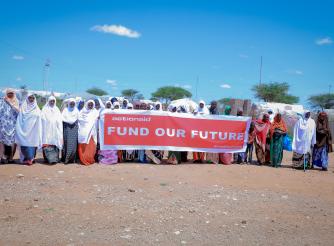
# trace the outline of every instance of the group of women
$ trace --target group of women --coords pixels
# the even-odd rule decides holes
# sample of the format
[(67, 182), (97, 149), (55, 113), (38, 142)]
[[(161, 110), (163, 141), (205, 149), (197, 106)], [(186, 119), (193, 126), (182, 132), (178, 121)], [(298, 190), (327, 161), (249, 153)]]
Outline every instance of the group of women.
[[(111, 98), (105, 104), (98, 98), (86, 101), (71, 99), (66, 100), (66, 103), (61, 112), (56, 104), (56, 97), (50, 96), (41, 111), (37, 104), (36, 97), (31, 94), (20, 105), (14, 90), (8, 89), (4, 98), (0, 98), (0, 156), (3, 163), (13, 162), (13, 156), (18, 145), (20, 148), (20, 162), (31, 166), (35, 160), (37, 149), (42, 149), (44, 159), (47, 163), (54, 164), (61, 161), (66, 164), (79, 162), (84, 165), (88, 165), (98, 162), (102, 164), (114, 164), (120, 162), (162, 163), (166, 159), (167, 164), (177, 164), (188, 161), (188, 152), (180, 151), (136, 150), (100, 150), (99, 141), (99, 120), (106, 114), (120, 109), (127, 110), (133, 110), (134, 106), (126, 99), (119, 103), (116, 98)], [(219, 163), (226, 164), (252, 162), (253, 145), (254, 146), (258, 164), (263, 165), (268, 163), (276, 167), (280, 166), (283, 158), (283, 140), (288, 131), (281, 114), (277, 113), (271, 123), (269, 114), (264, 114), (262, 119), (252, 121), (249, 131), (249, 135), (246, 152), (234, 153), (215, 153), (193, 152), (191, 157), (194, 163)], [(327, 170), (328, 162), (328, 154), (331, 150), (331, 136), (326, 113), (322, 112), (318, 115), (317, 124), (310, 117), (310, 112), (306, 112), (295, 125), (292, 147), (293, 151), (293, 163), (294, 167), (310, 166), (315, 165)], [(168, 110), (173, 113), (190, 113), (196, 116), (205, 115), (218, 115), (219, 112), (216, 101), (211, 102), (210, 108), (206, 106), (204, 101), (200, 101), (198, 107), (191, 112), (188, 105), (169, 106)], [(140, 110), (163, 110), (161, 102), (157, 102), (153, 105), (139, 105)], [(230, 115), (231, 107), (226, 105), (224, 115)], [(242, 111), (238, 110), (237, 116), (242, 116)]]
[[(312, 168), (315, 166), (322, 168), (322, 170), (327, 171), (328, 167), (328, 153), (332, 152), (332, 139), (331, 132), (328, 121), (328, 115), (324, 112), (320, 112), (317, 117), (317, 123), (312, 119), (310, 111), (305, 111), (304, 113), (295, 124), (293, 132), (292, 148), (293, 154), (292, 160), (294, 168)], [(281, 165), (283, 157), (283, 143), (284, 139), (287, 134), (287, 128), (281, 114), (277, 112), (271, 123), (269, 114), (264, 114), (262, 119), (254, 122), (254, 130), (251, 126), (249, 134), (251, 139), (253, 134), (255, 135), (254, 142), (257, 159), (259, 165), (270, 164), (275, 167), (279, 167)]]

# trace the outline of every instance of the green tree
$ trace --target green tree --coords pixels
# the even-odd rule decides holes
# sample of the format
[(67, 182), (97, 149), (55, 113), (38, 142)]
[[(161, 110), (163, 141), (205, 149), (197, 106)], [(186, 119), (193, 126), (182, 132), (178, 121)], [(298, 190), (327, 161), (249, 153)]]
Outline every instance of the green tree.
[(313, 108), (317, 109), (321, 108), (322, 109), (329, 109), (334, 108), (334, 93), (323, 93), (325, 94), (321, 94), (310, 96), (308, 99), (308, 100), (310, 104)]
[(97, 87), (93, 87), (91, 88), (86, 90), (86, 92), (97, 96), (101, 96), (108, 95), (108, 94), (109, 93), (104, 90)]
[(298, 103), (300, 97), (294, 96), (288, 93), (289, 89), (289, 84), (285, 82), (279, 83), (281, 82), (272, 82), (270, 83), (260, 84), (252, 86), (252, 91), (254, 91), (256, 99), (257, 98), (263, 100), (266, 102), (273, 102), (291, 104)]
[(192, 95), (191, 93), (183, 88), (179, 87), (169, 86), (164, 86), (166, 87), (162, 87), (158, 88), (156, 92), (152, 93), (152, 99), (156, 99), (159, 100), (164, 101), (165, 104), (168, 104), (170, 101), (188, 97), (191, 97)]
[(121, 95), (122, 93), (122, 96), (127, 98), (131, 100), (129, 101), (132, 101), (136, 99), (144, 99), (144, 96), (138, 91), (134, 89), (124, 89), (126, 90), (122, 90)]

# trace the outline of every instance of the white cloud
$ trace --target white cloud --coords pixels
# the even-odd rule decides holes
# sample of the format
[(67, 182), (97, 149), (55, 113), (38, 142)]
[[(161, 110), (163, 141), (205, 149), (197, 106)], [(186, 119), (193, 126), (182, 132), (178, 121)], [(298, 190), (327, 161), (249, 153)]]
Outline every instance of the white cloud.
[(226, 89), (230, 89), (231, 87), (231, 85), (227, 84), (221, 84), (220, 87)]
[(21, 77), (17, 77), (16, 80), (17, 81), (22, 81), (22, 78)]
[(300, 76), (304, 75), (303, 71), (297, 69), (294, 69), (286, 71), (290, 74), (296, 75), (300, 75)]
[(112, 86), (117, 86), (117, 81), (115, 80), (107, 79), (106, 82), (107, 83), (111, 85)]
[(191, 85), (188, 84), (181, 86), (185, 89), (191, 89), (193, 87)]
[(24, 60), (24, 57), (20, 55), (13, 55), (12, 59), (17, 60)]
[(329, 45), (333, 43), (333, 40), (329, 37), (324, 37), (326, 38), (317, 39), (316, 42), (317, 45)]
[(242, 58), (249, 58), (249, 56), (245, 54), (239, 54), (239, 57)]
[(193, 87), (191, 85), (187, 84), (182, 85), (182, 84), (177, 83), (173, 85), (176, 87), (180, 87), (186, 89), (190, 89)]
[(96, 25), (90, 28), (91, 31), (95, 31), (99, 32), (115, 34), (115, 35), (122, 36), (130, 38), (138, 38), (142, 35), (139, 32), (135, 31), (121, 25)]

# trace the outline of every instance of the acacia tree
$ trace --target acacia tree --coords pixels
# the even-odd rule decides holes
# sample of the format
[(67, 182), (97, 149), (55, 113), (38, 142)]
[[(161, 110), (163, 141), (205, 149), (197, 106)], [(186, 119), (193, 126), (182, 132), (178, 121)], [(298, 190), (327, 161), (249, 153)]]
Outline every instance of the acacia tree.
[(263, 100), (266, 102), (273, 102), (291, 104), (298, 103), (300, 97), (294, 96), (288, 93), (290, 87), (288, 83), (284, 82), (280, 83), (281, 82), (272, 82), (270, 83), (260, 84), (252, 86), (252, 92), (253, 90), (255, 94), (254, 96), (259, 99)]
[(312, 107), (316, 109), (329, 109), (334, 108), (334, 93), (323, 93), (325, 94), (321, 94), (310, 96), (308, 99), (308, 100), (311, 106)]
[(157, 100), (164, 101), (165, 104), (168, 104), (170, 101), (184, 98), (191, 97), (192, 95), (189, 91), (185, 89), (180, 87), (170, 86), (164, 86), (166, 87), (162, 87), (158, 88), (156, 92), (152, 93), (152, 98)]
[(122, 95), (122, 96), (128, 98), (132, 101), (136, 99), (144, 99), (144, 96), (138, 91), (134, 89), (126, 89), (121, 91)]
[(97, 96), (101, 96), (108, 95), (108, 94), (109, 93), (104, 90), (100, 88), (96, 87), (92, 87), (92, 88), (86, 90), (86, 92)]

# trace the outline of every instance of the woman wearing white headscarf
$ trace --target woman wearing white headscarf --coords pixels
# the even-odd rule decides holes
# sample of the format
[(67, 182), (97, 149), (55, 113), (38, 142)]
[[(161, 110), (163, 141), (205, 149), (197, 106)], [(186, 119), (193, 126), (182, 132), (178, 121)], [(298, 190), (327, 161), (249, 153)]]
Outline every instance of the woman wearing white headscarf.
[(195, 109), (194, 114), (197, 115), (209, 115), (210, 113), (207, 107), (206, 106), (205, 102), (202, 100), (200, 100), (199, 103), (198, 107)]
[(162, 111), (163, 110), (162, 105), (163, 104), (159, 101), (157, 101), (156, 103), (155, 101), (154, 110), (157, 111)]
[[(195, 109), (194, 114), (194, 115), (198, 116), (209, 115), (210, 113), (207, 107), (206, 106), (205, 102), (202, 100), (200, 100), (199, 103), (198, 107)], [(203, 163), (204, 160), (205, 162), (206, 154), (205, 152), (204, 152), (193, 152), (193, 162), (196, 163)]]
[(43, 154), (45, 161), (51, 164), (55, 164), (59, 162), (59, 152), (63, 147), (63, 131), (62, 116), (59, 109), (56, 105), (56, 99), (54, 96), (50, 96), (47, 102), (42, 110), (42, 142)]
[(316, 142), (316, 125), (314, 120), (310, 116), (310, 111), (305, 111), (303, 116), (298, 120), (294, 127), (292, 146), (293, 154), (292, 160), (293, 162), (293, 167), (298, 168), (303, 168), (305, 163), (306, 167), (310, 166), (311, 152), (311, 148)]
[(95, 159), (97, 139), (97, 131), (96, 126), (97, 120), (99, 116), (99, 112), (95, 108), (95, 104), (93, 100), (88, 100), (85, 104), (84, 108), (80, 111), (78, 121), (79, 125), (78, 138), (78, 152), (80, 160), (83, 165), (90, 165), (95, 163)]
[(113, 102), (113, 109), (116, 110), (120, 109), (120, 103), (118, 101), (114, 101), (116, 102)]
[(42, 130), (41, 111), (38, 106), (36, 100), (35, 96), (33, 94), (29, 94), (28, 96), (21, 106), (19, 114), (17, 119), (16, 126), (16, 143), (20, 145), (21, 151), (21, 162), (25, 164), (32, 165), (36, 154), (36, 150), (42, 146)]
[(6, 94), (4, 98), (0, 98), (0, 154), (1, 162), (4, 163), (13, 162), (13, 157), (15, 150), (15, 131), (17, 118), (19, 110), (19, 103), (14, 90), (12, 89), (7, 89)]
[(123, 109), (127, 109), (127, 106), (129, 102), (128, 99), (124, 99), (122, 105), (121, 109), (122, 108)]
[(64, 109), (62, 113), (63, 127), (63, 135), (64, 143), (62, 151), (62, 156), (61, 160), (66, 164), (71, 163), (75, 163), (77, 159), (78, 137), (78, 123), (79, 111), (76, 105), (76, 102), (74, 98), (70, 98), (69, 100), (68, 98), (68, 106)]

